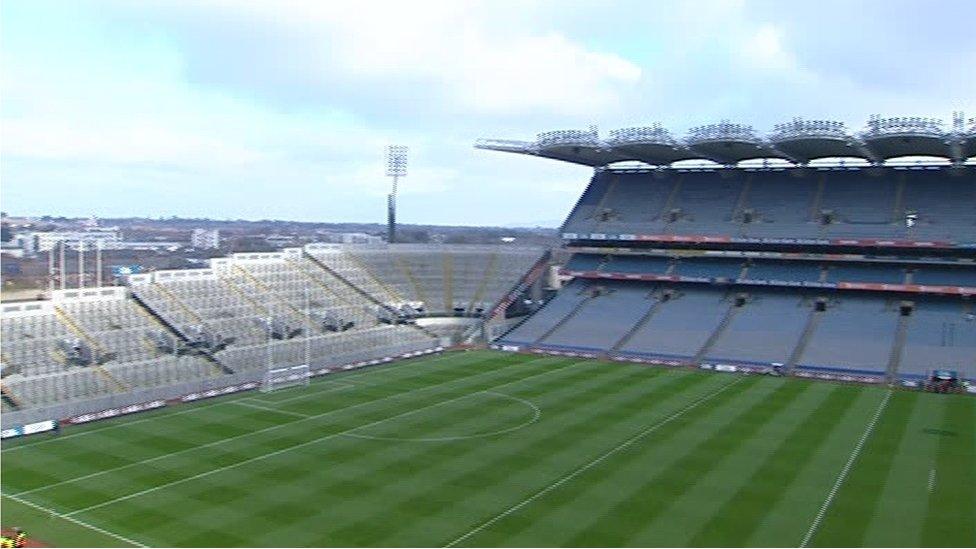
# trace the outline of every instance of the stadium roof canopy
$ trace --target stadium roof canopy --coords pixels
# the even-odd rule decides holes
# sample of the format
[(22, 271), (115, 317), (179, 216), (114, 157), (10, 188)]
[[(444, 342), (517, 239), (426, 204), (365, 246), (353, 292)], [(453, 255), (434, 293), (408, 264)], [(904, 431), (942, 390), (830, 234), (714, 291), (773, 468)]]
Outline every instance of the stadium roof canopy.
[(540, 133), (535, 141), (481, 139), (474, 144), (477, 148), (533, 155), (596, 167), (623, 161), (638, 161), (662, 167), (682, 160), (708, 160), (727, 165), (754, 159), (779, 159), (799, 165), (821, 158), (858, 158), (877, 164), (889, 159), (908, 156), (937, 157), (960, 163), (976, 155), (976, 119), (970, 119), (968, 127), (964, 126), (961, 114), (956, 112), (952, 131), (947, 131), (941, 120), (918, 117), (884, 118), (872, 115), (865, 131), (856, 135), (846, 129), (842, 122), (797, 119), (776, 126), (768, 136), (760, 136), (749, 126), (725, 121), (693, 128), (685, 139), (677, 139), (667, 130), (659, 125), (612, 130), (607, 139), (601, 139), (595, 129), (554, 131)]

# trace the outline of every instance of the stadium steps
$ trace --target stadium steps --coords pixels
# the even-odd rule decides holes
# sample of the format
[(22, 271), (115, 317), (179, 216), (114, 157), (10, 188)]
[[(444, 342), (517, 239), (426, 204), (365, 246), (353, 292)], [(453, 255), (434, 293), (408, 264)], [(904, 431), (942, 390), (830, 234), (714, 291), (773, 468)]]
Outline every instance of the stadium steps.
[(23, 406), (21, 401), (15, 396), (11, 392), (6, 386), (0, 385), (0, 398), (2, 398), (2, 402), (8, 406), (12, 410), (19, 410)]
[(581, 301), (568, 313), (533, 342), (536, 344), (542, 343), (543, 341), (551, 336), (563, 326), (578, 315), (586, 306), (588, 304), (594, 300), (596, 296), (592, 295), (589, 295)]
[(713, 346), (719, 339), (735, 317), (746, 305), (736, 306), (735, 299), (733, 295), (733, 302), (722, 319), (703, 344), (693, 358), (694, 363), (700, 363), (701, 359), (710, 351)]
[[(740, 212), (741, 212), (748, 208), (749, 201), (749, 197), (752, 187), (752, 183), (754, 178), (754, 174), (749, 174), (746, 178), (732, 211), (732, 221), (735, 222), (739, 217)], [(739, 234), (745, 234), (745, 223), (738, 221), (739, 230)]]
[[(178, 339), (182, 339), (182, 334), (162, 318), (156, 314), (143, 304), (139, 297), (132, 293), (132, 298), (135, 304), (134, 307), (138, 312), (147, 318), (150, 323), (155, 325), (158, 329), (169, 333)], [(211, 355), (205, 357), (214, 369), (214, 373), (218, 376), (224, 373), (233, 373), (233, 371), (221, 364)], [(144, 344), (156, 351), (155, 347), (144, 334), (142, 338)]]
[(810, 315), (802, 333), (788, 359), (785, 366), (786, 371), (791, 371), (799, 360), (805, 350), (817, 327), (822, 320), (825, 311), (817, 311), (815, 305), (811, 309)]
[(609, 349), (610, 352), (616, 352), (627, 344), (634, 335), (644, 327), (653, 317), (661, 305), (662, 301), (660, 298), (654, 298), (649, 308), (633, 326), (615, 343)]
[[(330, 295), (334, 296), (338, 300), (350, 306), (356, 306), (341, 294), (306, 269), (303, 262), (299, 262), (288, 259), (284, 260), (290, 264), (300, 273), (323, 289)], [(353, 289), (358, 290), (355, 286), (345, 280), (310, 256), (307, 256), (313, 263)], [(359, 292), (371, 302), (376, 302), (369, 295), (362, 292)]]
[(905, 173), (900, 173), (895, 191), (895, 195), (891, 221), (895, 223), (903, 222), (905, 214), (904, 205), (904, 196), (907, 183), (907, 179)]
[(304, 312), (300, 310), (292, 304), (283, 299), (269, 286), (245, 268), (235, 264), (234, 268), (239, 271), (242, 275), (262, 292), (272, 300), (282, 305), (298, 320), (309, 328), (313, 328), (313, 324), (311, 320)]
[(0, 369), (0, 374), (4, 377), (13, 373), (17, 373), (21, 370), (21, 366), (15, 363), (10, 359), (9, 355), (0, 348), (0, 365), (3, 365)]
[(427, 297), (421, 285), (417, 280), (409, 266), (400, 256), (394, 254), (393, 259), (394, 263), (400, 271), (404, 274), (405, 278), (409, 281), (417, 299), (418, 300), (426, 304), (428, 301)]
[(584, 192), (580, 194), (575, 203), (558, 229), (560, 233), (565, 232), (573, 219), (575, 213), (579, 211), (590, 198), (596, 198), (592, 195), (599, 193), (601, 189), (606, 193), (606, 188), (602, 184), (598, 184), (598, 177), (594, 176), (590, 181)]
[[(532, 286), (537, 280), (543, 276), (552, 256), (550, 250), (546, 250), (538, 260), (519, 279), (512, 287), (487, 309), (482, 321), (475, 323), (463, 333), (460, 342), (467, 342), (471, 341), (484, 324), (504, 315), (507, 308), (512, 303), (524, 292)], [(532, 314), (527, 315), (496, 339), (502, 339), (526, 321)]]
[(444, 310), (447, 314), (453, 313), (454, 301), (453, 274), (453, 258), (450, 253), (446, 253), (442, 256), (443, 278), (443, 288)]
[[(189, 339), (182, 331), (172, 324), (163, 316), (158, 313), (135, 292), (131, 292), (131, 296), (137, 307), (140, 311), (149, 317), (157, 324), (183, 342), (188, 343)], [(218, 373), (231, 374), (235, 373), (233, 369), (228, 365), (224, 363), (207, 350), (200, 355), (217, 369)], [(177, 297), (167, 290), (164, 293), (173, 297), (177, 303), (182, 302)], [(201, 324), (205, 324), (195, 312), (192, 316), (199, 320)]]
[(267, 306), (259, 302), (253, 298), (246, 292), (234, 281), (228, 278), (218, 278), (219, 281), (253, 307), (258, 314), (258, 316), (272, 316), (272, 311)]
[[(329, 267), (322, 261), (310, 254), (305, 253), (305, 257), (309, 259), (313, 265), (318, 267), (349, 288), (369, 302), (386, 310), (395, 318), (398, 313), (385, 304), (381, 302), (374, 296), (362, 289), (334, 270)], [(415, 329), (430, 337), (439, 339), (438, 335), (422, 326), (413, 323), (409, 323), (405, 325)], [(305, 274), (326, 288), (327, 286), (313, 275), (302, 269)], [(331, 288), (329, 292), (336, 293)]]
[(59, 306), (54, 306), (54, 312), (59, 321), (64, 325), (77, 337), (83, 340), (96, 351), (96, 359), (90, 366), (101, 376), (107, 380), (115, 388), (117, 392), (125, 392), (131, 389), (130, 387), (116, 378), (98, 363), (98, 358), (108, 354), (105, 348), (93, 337), (84, 330), (81, 326), (66, 310)]
[[(668, 214), (673, 208), (675, 202), (680, 194), (685, 175), (681, 175), (676, 181), (669, 194), (665, 204), (658, 216), (658, 219), (667, 219)], [(670, 226), (670, 222), (666, 222), (666, 226)]]
[(386, 293), (393, 302), (400, 302), (407, 301), (391, 286), (385, 284), (381, 278), (377, 276), (361, 258), (347, 250), (342, 252), (345, 256), (349, 258), (356, 268), (363, 272), (369, 279)]
[(890, 355), (886, 368), (886, 380), (890, 383), (894, 382), (901, 364), (903, 351), (907, 337), (908, 332), (912, 316), (900, 316), (898, 321)]
[[(171, 301), (185, 314), (197, 324), (206, 324), (202, 317), (201, 317), (178, 296), (170, 290), (163, 284), (156, 282), (152, 282), (153, 286), (156, 288)], [(154, 312), (156, 312), (144, 302), (140, 298), (138, 301), (148, 310)], [(158, 317), (161, 319), (164, 317), (160, 316)]]
[(466, 311), (467, 314), (470, 315), (476, 304), (480, 302), (483, 298), (489, 282), (492, 277), (494, 276), (497, 269), (497, 253), (492, 253), (489, 257), (488, 263), (485, 268), (484, 273), (477, 289)]
[(819, 227), (819, 218), (826, 186), (826, 174), (823, 172), (818, 180), (816, 191), (812, 201), (810, 213), (810, 221), (816, 223)]
[(618, 174), (614, 174), (609, 185), (597, 204), (591, 216), (598, 224), (600, 219), (598, 217), (604, 210), (609, 197), (613, 195), (620, 178)]

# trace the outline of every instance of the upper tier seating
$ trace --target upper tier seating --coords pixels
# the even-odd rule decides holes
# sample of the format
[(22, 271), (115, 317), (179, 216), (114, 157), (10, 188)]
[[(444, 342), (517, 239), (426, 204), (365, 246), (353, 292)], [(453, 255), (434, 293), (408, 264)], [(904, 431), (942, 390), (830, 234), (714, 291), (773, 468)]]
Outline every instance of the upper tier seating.
[[(580, 202), (563, 225), (566, 233), (641, 234), (671, 234), (770, 238), (872, 238), (976, 242), (976, 168), (968, 167), (961, 171), (945, 169), (909, 170), (890, 168), (867, 169), (745, 170), (684, 171), (645, 173), (600, 172), (595, 175)], [(917, 222), (910, 228), (905, 217), (910, 213), (917, 215)]]

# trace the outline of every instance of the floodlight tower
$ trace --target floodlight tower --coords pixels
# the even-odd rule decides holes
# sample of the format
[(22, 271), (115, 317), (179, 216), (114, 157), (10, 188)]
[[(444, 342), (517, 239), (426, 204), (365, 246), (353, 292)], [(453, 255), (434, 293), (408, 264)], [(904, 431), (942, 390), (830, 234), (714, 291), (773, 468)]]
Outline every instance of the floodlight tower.
[(391, 145), (387, 147), (386, 158), (386, 175), (393, 178), (392, 186), (392, 190), (388, 197), (388, 243), (394, 243), (396, 238), (396, 198), (398, 179), (407, 175), (407, 159), (408, 147), (399, 145)]

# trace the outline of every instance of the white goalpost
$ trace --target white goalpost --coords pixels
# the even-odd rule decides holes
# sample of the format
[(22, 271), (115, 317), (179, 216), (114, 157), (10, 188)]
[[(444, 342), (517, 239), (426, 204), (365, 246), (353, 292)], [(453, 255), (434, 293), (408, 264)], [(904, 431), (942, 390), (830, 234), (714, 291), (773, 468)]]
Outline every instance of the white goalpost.
[(305, 386), (309, 385), (311, 376), (311, 371), (308, 365), (302, 365), (280, 368), (269, 369), (265, 373), (262, 382), (260, 391), (265, 393), (285, 388), (297, 386)]
[[(267, 353), (267, 367), (262, 380), (260, 391), (264, 393), (295, 386), (308, 386), (311, 378), (311, 333), (306, 331), (304, 339), (304, 347), (305, 363), (301, 365), (274, 368), (274, 339), (270, 324), (268, 328)], [(305, 287), (305, 311), (306, 317), (310, 317), (310, 301), (308, 288)]]

